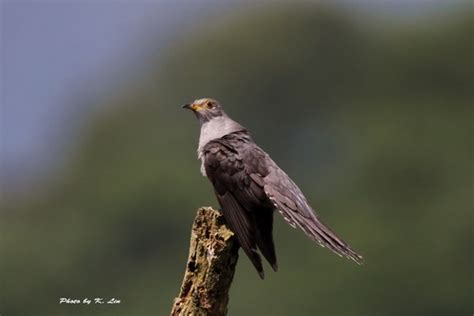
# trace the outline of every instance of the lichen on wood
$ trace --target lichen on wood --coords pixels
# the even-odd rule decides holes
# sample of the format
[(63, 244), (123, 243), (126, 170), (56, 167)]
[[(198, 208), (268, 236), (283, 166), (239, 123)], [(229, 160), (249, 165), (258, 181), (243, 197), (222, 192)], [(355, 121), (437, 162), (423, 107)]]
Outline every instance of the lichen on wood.
[(224, 219), (221, 213), (209, 207), (203, 207), (198, 210), (192, 229), (189, 253), (186, 269), (179, 296), (175, 298), (171, 314), (172, 316), (183, 315), (213, 315), (218, 316), (227, 314), (227, 307), (229, 299), (229, 291), (233, 278), (238, 257), (238, 245), (232, 232), (225, 225)]

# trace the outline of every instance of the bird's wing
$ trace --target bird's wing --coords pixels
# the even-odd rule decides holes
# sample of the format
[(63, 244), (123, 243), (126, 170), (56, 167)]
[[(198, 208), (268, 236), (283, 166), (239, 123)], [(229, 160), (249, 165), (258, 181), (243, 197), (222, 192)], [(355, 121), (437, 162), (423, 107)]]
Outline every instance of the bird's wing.
[(320, 245), (328, 248), (337, 254), (353, 260), (358, 263), (362, 263), (362, 257), (358, 254), (345, 242), (321, 221), (309, 204), (301, 191), (285, 172), (276, 165), (267, 154), (266, 160), (269, 172), (267, 176), (262, 179), (264, 183), (264, 191), (273, 204), (292, 227), (298, 227), (304, 231), (307, 236), (314, 240)]
[[(203, 149), (204, 164), (207, 176), (213, 184), (216, 195), (227, 223), (235, 234), (241, 246), (263, 279), (263, 271), (261, 259), (257, 251), (257, 245), (261, 244), (261, 240), (258, 229), (257, 215), (252, 211), (265, 204), (268, 200), (261, 187), (251, 179), (249, 171), (266, 173), (259, 164), (264, 160), (247, 156), (246, 143), (249, 137), (244, 134), (234, 134), (209, 142)], [(262, 252), (276, 270), (273, 242)], [(264, 248), (268, 244), (263, 244)]]

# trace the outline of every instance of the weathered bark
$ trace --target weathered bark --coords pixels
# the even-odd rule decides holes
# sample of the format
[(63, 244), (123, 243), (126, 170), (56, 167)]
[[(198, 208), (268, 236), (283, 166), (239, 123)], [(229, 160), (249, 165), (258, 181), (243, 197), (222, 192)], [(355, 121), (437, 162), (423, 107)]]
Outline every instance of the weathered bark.
[(208, 207), (199, 209), (192, 228), (189, 255), (183, 282), (182, 283), (179, 296), (175, 298), (171, 314), (172, 316), (181, 315), (226, 315), (229, 296), (229, 291), (238, 257), (238, 246), (232, 232), (225, 226), (223, 216), (217, 211)]

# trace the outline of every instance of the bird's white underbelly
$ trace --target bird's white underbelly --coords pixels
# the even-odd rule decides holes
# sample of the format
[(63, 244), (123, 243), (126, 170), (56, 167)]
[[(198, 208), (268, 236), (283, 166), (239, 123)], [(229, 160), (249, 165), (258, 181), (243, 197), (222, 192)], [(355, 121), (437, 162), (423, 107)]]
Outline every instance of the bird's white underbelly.
[(203, 176), (206, 177), (207, 177), (206, 171), (205, 168), (205, 160), (203, 154), (200, 152), (198, 152), (198, 157), (201, 161), (200, 171)]

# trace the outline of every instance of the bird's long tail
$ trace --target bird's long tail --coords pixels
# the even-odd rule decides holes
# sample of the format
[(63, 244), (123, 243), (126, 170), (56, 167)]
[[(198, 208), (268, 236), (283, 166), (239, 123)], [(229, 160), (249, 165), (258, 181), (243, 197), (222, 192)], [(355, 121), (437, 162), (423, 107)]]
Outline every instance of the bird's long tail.
[(338, 255), (346, 257), (352, 260), (358, 264), (363, 264), (363, 257), (355, 251), (343, 240), (339, 237), (327, 226), (315, 215), (310, 219), (306, 219), (298, 224), (309, 237), (317, 242), (320, 246), (328, 248)]

